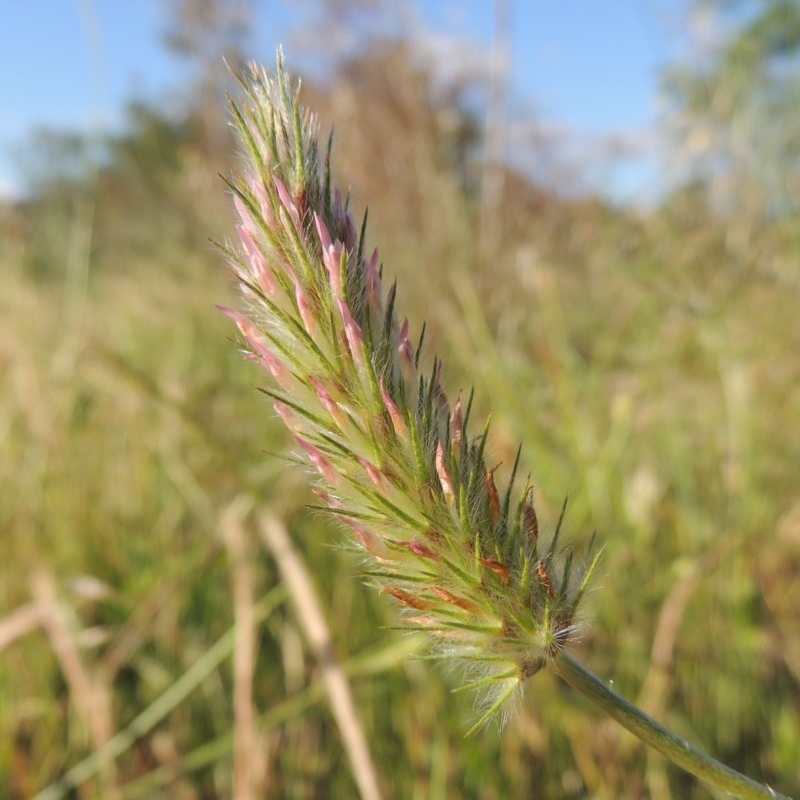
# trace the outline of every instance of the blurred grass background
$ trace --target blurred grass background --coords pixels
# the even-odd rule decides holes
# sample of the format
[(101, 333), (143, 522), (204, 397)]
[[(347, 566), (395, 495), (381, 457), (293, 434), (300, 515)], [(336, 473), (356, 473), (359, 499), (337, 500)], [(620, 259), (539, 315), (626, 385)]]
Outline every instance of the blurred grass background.
[[(413, 645), (392, 630), (396, 608), (360, 584), (354, 561), (334, 547), (344, 534), (305, 506), (314, 501), (304, 475), (270, 453), (291, 453), (289, 442), (254, 383), (261, 379), (230, 343), (231, 326), (213, 307), (231, 299), (232, 283), (208, 238), (225, 239), (233, 219), (220, 179), (236, 165), (222, 111), (217, 22), (193, 27), (192, 11), (225, 3), (177, 3), (171, 44), (208, 67), (180, 116), (143, 101), (130, 105), (125, 132), (107, 138), (98, 162), (86, 137), (51, 132), (30, 143), (45, 165), (26, 198), (0, 207), (0, 443), (0, 653), (0, 795), (28, 799), (116, 740), (118, 756), (91, 768), (69, 798), (345, 798), (357, 793), (311, 654), (259, 534), (253, 509), (267, 509), (284, 521), (313, 574), (387, 798), (700, 798), (707, 793), (629, 740), (545, 673), (536, 677), (507, 729), (462, 736), (472, 712), (469, 699), (451, 691), (459, 679), (404, 653)], [(675, 158), (691, 165), (691, 179), (649, 209), (620, 208), (597, 196), (566, 192), (483, 157), (489, 123), (468, 111), (468, 83), (443, 96), (414, 58), (413, 43), (402, 35), (364, 40), (322, 83), (305, 80), (303, 98), (336, 133), (334, 167), (359, 212), (369, 202), (371, 236), (400, 287), (399, 302), (416, 328), (427, 319), (432, 351), (444, 356), (450, 396), (475, 384), (477, 407), (493, 416), (493, 457), (508, 466), (521, 439), (543, 525), (551, 528), (568, 493), (567, 530), (578, 548), (597, 530), (605, 551), (579, 656), (619, 691), (728, 764), (789, 794), (800, 787), (800, 251), (796, 220), (800, 148), (786, 130), (797, 109), (800, 14), (792, 4), (762, 0), (729, 36), (715, 64), (679, 65), (664, 75)], [(257, 721), (249, 739), (257, 792), (233, 786), (235, 621), (249, 612), (259, 624), (251, 703)]]

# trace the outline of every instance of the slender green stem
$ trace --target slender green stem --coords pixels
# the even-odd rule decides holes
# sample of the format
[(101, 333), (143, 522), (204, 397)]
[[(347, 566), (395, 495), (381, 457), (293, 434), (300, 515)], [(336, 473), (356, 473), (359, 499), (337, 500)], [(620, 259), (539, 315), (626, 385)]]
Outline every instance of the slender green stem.
[(615, 692), (605, 683), (564, 651), (552, 661), (553, 668), (561, 678), (593, 704), (605, 712), (642, 741), (659, 752), (678, 766), (707, 784), (744, 800), (791, 800), (785, 796), (742, 775), (705, 754), (661, 725)]

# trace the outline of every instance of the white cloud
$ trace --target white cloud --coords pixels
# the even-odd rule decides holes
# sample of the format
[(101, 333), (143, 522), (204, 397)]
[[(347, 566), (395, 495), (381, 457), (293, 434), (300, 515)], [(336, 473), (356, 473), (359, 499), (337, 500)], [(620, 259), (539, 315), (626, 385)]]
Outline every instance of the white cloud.
[(436, 83), (443, 87), (459, 85), (477, 80), (484, 81), (490, 79), (492, 69), (490, 53), (478, 43), (472, 40), (451, 35), (420, 26), (415, 30), (413, 39), (418, 56), (433, 77)]
[(574, 127), (557, 119), (534, 119), (514, 121), (509, 130), (509, 161), (517, 168), (537, 181), (567, 194), (595, 192), (612, 200), (628, 204), (651, 204), (657, 201), (666, 184), (662, 174), (665, 146), (663, 138), (655, 126), (594, 132)]
[(19, 188), (8, 176), (0, 174), (0, 202), (7, 202), (16, 200), (19, 196)]

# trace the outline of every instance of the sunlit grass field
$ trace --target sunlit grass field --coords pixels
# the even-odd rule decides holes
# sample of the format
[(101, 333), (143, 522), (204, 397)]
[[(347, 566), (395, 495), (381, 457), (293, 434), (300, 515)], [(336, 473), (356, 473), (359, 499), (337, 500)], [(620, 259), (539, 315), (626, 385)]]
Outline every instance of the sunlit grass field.
[[(586, 707), (548, 673), (536, 676), (507, 727), (463, 737), (475, 710), (452, 675), (416, 656), (418, 643), (395, 630), (397, 608), (357, 579), (358, 563), (339, 548), (344, 532), (314, 510), (309, 475), (286, 460), (293, 448), (257, 386), (262, 376), (233, 346), (231, 325), (213, 306), (231, 301), (232, 283), (208, 238), (224, 239), (232, 225), (225, 190), (215, 173), (231, 166), (186, 136), (169, 167), (155, 160), (93, 181), (51, 205), (9, 214), (0, 254), (0, 532), (0, 742), (0, 795), (27, 799), (51, 785), (51, 798), (233, 798), (234, 752), (245, 753), (261, 798), (349, 798), (358, 793), (312, 654), (259, 530), (258, 515), (266, 510), (285, 524), (313, 579), (387, 798), (699, 798), (707, 795)], [(398, 305), (416, 330), (427, 319), (432, 352), (443, 356), (448, 394), (475, 386), (477, 409), (492, 415), (491, 456), (507, 470), (522, 440), (524, 469), (533, 475), (541, 524), (546, 533), (568, 495), (566, 532), (579, 548), (596, 530), (604, 552), (578, 651), (592, 668), (652, 714), (735, 768), (790, 792), (800, 787), (800, 339), (797, 249), (789, 233), (758, 220), (745, 238), (737, 224), (714, 216), (690, 190), (654, 213), (623, 213), (595, 200), (564, 200), (507, 173), (498, 208), (483, 210), (447, 160), (447, 144), (434, 116), (413, 105), (376, 110), (375, 104), (310, 93), (308, 100), (337, 125), (336, 163), (357, 209), (370, 208), (371, 243), (380, 246), (386, 274), (399, 276)], [(250, 619), (258, 632), (252, 662), (243, 633)], [(493, 213), (490, 242), (481, 239), (481, 216)]]

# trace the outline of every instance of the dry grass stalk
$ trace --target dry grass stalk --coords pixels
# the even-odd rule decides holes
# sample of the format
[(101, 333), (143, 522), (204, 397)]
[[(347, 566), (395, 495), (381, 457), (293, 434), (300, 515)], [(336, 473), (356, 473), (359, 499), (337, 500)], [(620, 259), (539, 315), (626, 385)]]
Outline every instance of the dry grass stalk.
[(272, 555), (289, 590), (297, 612), (298, 620), (321, 670), (332, 712), (339, 727), (357, 786), (363, 800), (381, 800), (382, 796), (379, 786), (377, 774), (353, 700), (346, 675), (335, 655), (331, 634), (310, 577), (285, 528), (279, 521), (267, 513), (260, 515), (259, 527), (262, 539)]
[[(76, 636), (59, 599), (56, 585), (52, 575), (40, 567), (31, 577), (31, 590), (39, 609), (40, 618), (69, 689), (70, 697), (76, 711), (84, 723), (93, 749), (99, 751), (111, 740), (115, 732), (110, 691), (99, 679), (97, 675), (91, 675), (82, 658)], [(112, 800), (123, 800), (118, 784), (115, 764), (110, 761), (105, 763), (99, 773), (103, 796)]]
[(257, 725), (257, 715), (253, 698), (253, 686), (257, 648), (257, 624), (255, 612), (255, 580), (252, 549), (243, 525), (243, 518), (247, 510), (243, 503), (233, 503), (223, 514), (221, 520), (221, 535), (229, 554), (235, 624), (234, 675), (233, 699), (234, 705), (234, 800), (255, 800), (260, 797), (266, 765), (263, 746)]

